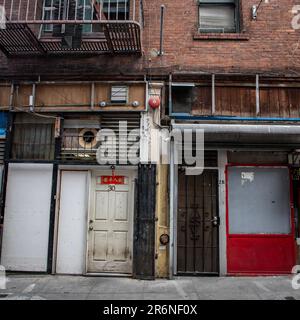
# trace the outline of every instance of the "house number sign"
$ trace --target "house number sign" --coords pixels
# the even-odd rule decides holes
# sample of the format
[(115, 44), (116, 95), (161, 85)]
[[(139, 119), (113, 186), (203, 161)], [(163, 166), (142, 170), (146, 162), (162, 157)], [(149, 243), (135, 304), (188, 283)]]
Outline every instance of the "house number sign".
[(125, 184), (125, 177), (123, 176), (99, 176), (101, 177), (97, 177), (97, 184), (106, 185), (121, 185)]

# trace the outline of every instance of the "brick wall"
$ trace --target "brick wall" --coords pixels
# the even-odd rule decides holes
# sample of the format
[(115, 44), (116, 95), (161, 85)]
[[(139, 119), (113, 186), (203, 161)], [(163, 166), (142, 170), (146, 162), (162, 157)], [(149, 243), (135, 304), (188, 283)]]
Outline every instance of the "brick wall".
[[(292, 9), (294, 5), (300, 5), (300, 0), (269, 0), (268, 4), (263, 3), (260, 8), (257, 21), (253, 21), (250, 14), (252, 4), (258, 4), (259, 0), (241, 0), (242, 33), (236, 37), (231, 36), (219, 39), (214, 39), (202, 37), (197, 33), (198, 9), (197, 0), (144, 0), (144, 7), (145, 27), (143, 31), (143, 56), (115, 57), (106, 56), (67, 58), (12, 58), (8, 61), (1, 53), (0, 62), (0, 76), (25, 77), (41, 75), (45, 77), (51, 76), (56, 77), (83, 77), (107, 75), (141, 75), (146, 71), (151, 74), (164, 75), (173, 70), (224, 73), (230, 72), (249, 73), (261, 73), (272, 75), (299, 76), (300, 72), (300, 30), (293, 30), (291, 24), (293, 16)], [(164, 57), (150, 57), (151, 49), (159, 50), (160, 12), (160, 5), (165, 4)]]
[[(245, 0), (241, 1), (242, 34), (244, 38), (215, 40), (199, 39), (196, 29), (198, 18), (198, 6), (196, 0), (165, 0), (166, 12), (164, 49), (165, 53), (162, 62), (153, 58), (152, 67), (157, 67), (161, 64), (165, 67), (170, 66), (174, 68), (185, 70), (197, 70), (223, 72), (233, 71), (238, 72), (245, 72), (292, 73), (299, 70), (300, 62), (300, 30), (296, 31), (292, 28), (291, 23), (293, 16), (292, 9), (295, 4), (300, 4), (300, 1), (288, 0), (270, 0), (268, 5), (263, 2), (260, 8), (256, 22), (251, 19), (251, 6), (260, 2), (256, 0)], [(152, 47), (158, 47), (159, 21), (159, 6), (162, 1), (148, 1), (146, 14), (147, 30), (151, 24), (153, 30), (145, 37)]]

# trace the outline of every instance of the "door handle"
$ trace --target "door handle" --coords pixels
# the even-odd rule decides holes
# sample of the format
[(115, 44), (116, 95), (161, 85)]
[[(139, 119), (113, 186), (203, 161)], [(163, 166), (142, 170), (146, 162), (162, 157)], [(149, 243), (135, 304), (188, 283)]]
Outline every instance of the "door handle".
[(215, 226), (219, 226), (220, 224), (220, 217), (217, 216), (213, 217), (213, 219), (211, 221), (214, 227)]
[(92, 231), (93, 230), (93, 226), (89, 226), (89, 231)]

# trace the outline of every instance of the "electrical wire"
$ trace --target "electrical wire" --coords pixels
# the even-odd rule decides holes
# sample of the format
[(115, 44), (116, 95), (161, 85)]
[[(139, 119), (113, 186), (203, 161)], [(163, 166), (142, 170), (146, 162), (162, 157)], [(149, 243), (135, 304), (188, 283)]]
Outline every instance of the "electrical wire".
[(16, 107), (13, 108), (19, 111), (24, 112), (25, 112), (31, 115), (39, 117), (46, 118), (56, 119), (58, 118), (57, 116), (53, 116), (41, 114), (34, 111), (29, 111), (22, 108)]
[(257, 12), (261, 5), (263, 1), (264, 0), (260, 0), (259, 4), (257, 6), (256, 12)]

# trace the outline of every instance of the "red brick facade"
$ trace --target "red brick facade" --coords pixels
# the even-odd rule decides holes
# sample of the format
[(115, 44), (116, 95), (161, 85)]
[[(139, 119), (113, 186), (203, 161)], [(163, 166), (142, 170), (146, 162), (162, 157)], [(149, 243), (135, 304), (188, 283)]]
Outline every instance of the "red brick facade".
[[(208, 36), (202, 36), (197, 32), (198, 14), (198, 0), (181, 1), (177, 0), (149, 0), (143, 1), (144, 7), (143, 51), (143, 56), (119, 56), (69, 57), (61, 58), (57, 57), (37, 58), (12, 58), (8, 59), (1, 53), (0, 73), (2, 77), (29, 77), (41, 75), (43, 77), (52, 77), (62, 76), (79, 78), (91, 76), (100, 76), (104, 74), (113, 76), (120, 75), (141, 75), (148, 73), (159, 75), (165, 75), (174, 70), (187, 71), (225, 73), (261, 73), (270, 75), (299, 76), (300, 72), (300, 30), (294, 30), (291, 24), (294, 14), (292, 10), (295, 5), (300, 5), (300, 1), (290, 0), (270, 0), (268, 4), (263, 2), (260, 7), (256, 22), (251, 17), (251, 6), (259, 4), (259, 0), (241, 0), (241, 33), (236, 35)], [(163, 3), (165, 5), (164, 56), (151, 58), (150, 49), (159, 49), (160, 19), (160, 7)]]
[[(174, 1), (168, 0), (164, 2), (166, 9), (165, 32), (165, 55), (162, 61), (153, 61), (153, 65), (171, 66), (178, 69), (199, 71), (253, 73), (258, 72), (292, 74), (299, 70), (300, 63), (299, 59), (300, 55), (300, 31), (294, 30), (291, 23), (294, 16), (292, 9), (298, 2), (293, 0), (271, 1), (267, 4), (263, 3), (259, 9), (257, 21), (251, 19), (251, 6), (259, 4), (257, 0), (241, 1), (241, 36), (226, 36), (218, 40), (201, 38), (197, 32), (196, 27), (198, 19), (198, 5), (196, 0), (180, 1)], [(145, 33), (150, 24), (154, 29), (145, 37), (152, 47), (158, 47), (159, 19), (159, 1), (151, 1), (151, 7), (148, 3), (146, 14), (147, 27)]]

